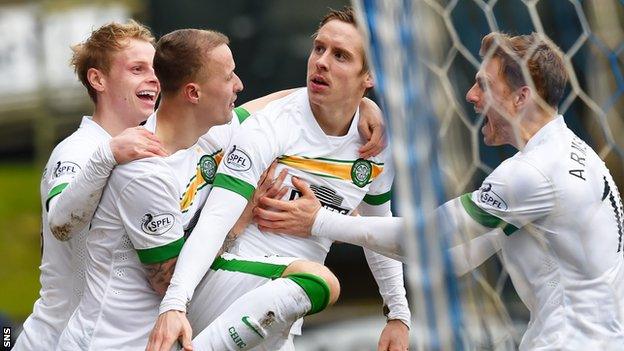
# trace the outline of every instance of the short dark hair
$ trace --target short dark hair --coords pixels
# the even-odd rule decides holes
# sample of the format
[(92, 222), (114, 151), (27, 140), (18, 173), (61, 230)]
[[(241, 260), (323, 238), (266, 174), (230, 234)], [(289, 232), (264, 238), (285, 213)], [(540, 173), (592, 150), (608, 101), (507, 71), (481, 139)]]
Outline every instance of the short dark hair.
[(158, 40), (154, 59), (154, 67), (155, 73), (159, 81), (163, 95), (174, 92), (181, 88), (184, 84), (196, 78), (199, 72), (208, 67), (205, 66), (207, 55), (210, 51), (223, 44), (228, 45), (229, 41), (228, 37), (219, 32), (210, 30), (188, 29), (180, 29), (167, 34)]
[(527, 84), (521, 66), (525, 64), (537, 93), (547, 104), (556, 109), (563, 96), (568, 77), (561, 50), (553, 43), (545, 37), (534, 32), (528, 35), (511, 36), (500, 32), (491, 32), (482, 39), (479, 55), (483, 57), (490, 55), (500, 60), (500, 71), (509, 87), (515, 90)]

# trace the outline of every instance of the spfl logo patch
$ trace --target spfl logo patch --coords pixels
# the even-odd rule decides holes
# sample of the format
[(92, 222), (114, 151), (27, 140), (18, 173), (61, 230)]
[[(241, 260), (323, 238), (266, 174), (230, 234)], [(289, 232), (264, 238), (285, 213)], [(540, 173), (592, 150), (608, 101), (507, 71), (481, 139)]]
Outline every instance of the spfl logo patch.
[(58, 161), (54, 167), (53, 172), (53, 178), (57, 178), (61, 176), (70, 175), (76, 174), (80, 169), (80, 168), (77, 164), (68, 161), (62, 162)]
[(357, 159), (353, 164), (351, 171), (351, 177), (354, 184), (361, 188), (368, 184), (372, 174), (372, 166), (370, 161), (363, 159)]
[(228, 154), (226, 160), (226, 166), (231, 169), (235, 171), (248, 171), (251, 167), (251, 160), (247, 153), (233, 145), (232, 149)]
[(200, 172), (205, 182), (209, 184), (213, 184), (216, 174), (217, 164), (213, 156), (205, 155), (200, 158), (199, 164)]
[(162, 235), (168, 231), (173, 227), (175, 220), (173, 214), (166, 213), (155, 215), (148, 213), (143, 216), (141, 223), (141, 228), (146, 234), (156, 236)]
[(508, 208), (506, 202), (496, 193), (492, 189), (492, 184), (484, 183), (480, 189), (479, 196), (479, 202), (501, 210), (507, 210)]

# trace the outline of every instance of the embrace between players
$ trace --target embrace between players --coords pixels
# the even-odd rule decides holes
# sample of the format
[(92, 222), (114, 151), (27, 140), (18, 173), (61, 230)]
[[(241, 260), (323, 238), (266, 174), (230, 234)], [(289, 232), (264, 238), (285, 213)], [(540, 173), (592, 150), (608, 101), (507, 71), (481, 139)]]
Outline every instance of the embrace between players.
[[(15, 350), (141, 349), (170, 350), (178, 339), (186, 350), (293, 350), (293, 335), (299, 334), (303, 315), (320, 312), (339, 297), (340, 283), (322, 263), (334, 239), (367, 247), (366, 257), (389, 314), (379, 342), (379, 350), (407, 350), (410, 316), (404, 290), (400, 250), (402, 219), (392, 217), (389, 200), (393, 175), (390, 152), (382, 149), (380, 112), (363, 94), (374, 85), (366, 61), (363, 41), (351, 10), (331, 11), (319, 24), (308, 62), (306, 88), (279, 92), (234, 108), (237, 93), (243, 89), (225, 35), (212, 31), (185, 29), (166, 34), (154, 45), (150, 32), (138, 23), (104, 25), (74, 49), (74, 68), (96, 105), (93, 117), (84, 117), (79, 129), (55, 148), (42, 178), (43, 255), (41, 269), (41, 295), (15, 346)], [(482, 131), (488, 145), (512, 144), (520, 151), (493, 171), (479, 190), (450, 201), (436, 211), (451, 233), (468, 234), (472, 240), (460, 239), (452, 251), (458, 274), (466, 273), (500, 250), (519, 294), (531, 312), (531, 320), (520, 349), (586, 349), (596, 344), (607, 349), (624, 344), (624, 310), (619, 303), (624, 297), (621, 199), (609, 172), (594, 151), (573, 135), (556, 111), (568, 78), (558, 48), (536, 35), (513, 37), (492, 33), (484, 38), (481, 50), (484, 61), (466, 98), (485, 119)], [(527, 54), (532, 82), (526, 82), (516, 58)], [(153, 112), (158, 94), (162, 97), (157, 112)], [(488, 201), (494, 194), (503, 201)], [(357, 208), (360, 216), (348, 216)]]

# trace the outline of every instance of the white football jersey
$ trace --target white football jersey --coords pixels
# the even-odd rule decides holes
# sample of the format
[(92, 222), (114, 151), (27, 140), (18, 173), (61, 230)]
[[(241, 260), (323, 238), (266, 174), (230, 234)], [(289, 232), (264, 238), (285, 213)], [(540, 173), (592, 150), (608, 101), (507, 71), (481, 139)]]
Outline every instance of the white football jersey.
[(624, 284), (623, 211), (619, 192), (606, 166), (594, 151), (568, 129), (561, 115), (534, 134), (523, 150), (504, 162), (489, 175), (478, 190), (461, 198), (463, 206), (471, 216), (485, 226), (502, 228), (506, 235), (501, 235), (502, 257), (517, 292), (530, 311), (531, 319), (520, 346), (520, 350), (599, 350), (620, 349), (624, 343)]
[[(218, 165), (222, 157), (222, 148), (229, 141), (231, 131), (238, 124), (236, 119), (232, 124), (214, 127), (191, 148), (180, 150), (167, 157), (155, 157), (134, 161), (115, 168), (102, 195), (102, 199), (94, 216), (87, 240), (88, 259), (87, 266), (87, 280), (84, 296), (68, 323), (59, 343), (59, 350), (73, 350), (144, 349), (151, 329), (157, 317), (161, 297), (154, 292), (147, 279), (143, 264), (157, 264), (178, 256), (183, 244), (185, 232), (192, 230), (213, 183)], [(155, 130), (156, 122), (154, 114), (145, 124), (148, 130)]]
[(33, 312), (23, 324), (23, 330), (14, 346), (14, 350), (51, 350), (56, 347), (60, 334), (65, 326), (70, 315), (78, 303), (82, 295), (84, 284), (85, 241), (85, 230), (68, 241), (58, 241), (52, 234), (48, 225), (47, 212), (49, 201), (60, 193), (82, 169), (99, 145), (111, 138), (109, 134), (89, 117), (84, 116), (78, 130), (58, 144), (53, 151), (45, 167), (40, 186), (42, 213), (42, 252), (40, 281), (41, 285), (40, 297), (34, 304)]
[[(348, 215), (363, 201), (373, 205), (389, 205), (393, 171), (387, 165), (389, 158), (387, 151), (378, 156), (365, 160), (358, 157), (358, 148), (363, 144), (357, 129), (359, 111), (355, 114), (349, 130), (345, 136), (328, 136), (320, 128), (310, 109), (307, 92), (305, 88), (272, 102), (242, 126), (235, 140), (231, 141), (216, 178), (215, 185), (238, 193), (249, 199), (263, 171), (277, 158), (276, 175), (285, 167), (289, 173), (283, 185), (291, 189), (283, 199), (294, 199), (300, 195), (291, 182), (291, 177), (296, 176), (308, 183), (325, 208)], [(268, 237), (253, 224), (248, 226), (228, 252), (244, 257), (271, 255), (297, 257), (323, 263), (332, 243), (329, 239), (316, 237), (306, 238), (275, 234)]]

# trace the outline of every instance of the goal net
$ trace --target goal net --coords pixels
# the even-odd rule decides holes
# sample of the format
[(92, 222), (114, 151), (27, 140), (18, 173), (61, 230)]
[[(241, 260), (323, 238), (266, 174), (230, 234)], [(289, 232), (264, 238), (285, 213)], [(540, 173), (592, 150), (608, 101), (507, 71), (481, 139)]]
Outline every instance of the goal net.
[(481, 62), (478, 52), (483, 36), (494, 31), (516, 35), (536, 32), (558, 45), (563, 52), (569, 79), (559, 111), (565, 117), (567, 126), (595, 150), (606, 163), (621, 190), (624, 185), (624, 1), (612, 0), (579, 1), (575, 0), (490, 0), (354, 0), (354, 5), (368, 38), (367, 51), (376, 82), (375, 92), (387, 117), (396, 170), (395, 194), (398, 213), (406, 219), (405, 247), (409, 255), (407, 275), (414, 321), (412, 338), (418, 350), (515, 350), (528, 321), (528, 312), (517, 296), (508, 278), (507, 272), (496, 255), (465, 277), (456, 278), (448, 251), (452, 238), (439, 234), (441, 224), (425, 220), (428, 213), (447, 200), (475, 190), (489, 173), (503, 160), (513, 155), (516, 150), (510, 147), (485, 147), (480, 131), (483, 119), (464, 98), (473, 83)]

